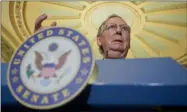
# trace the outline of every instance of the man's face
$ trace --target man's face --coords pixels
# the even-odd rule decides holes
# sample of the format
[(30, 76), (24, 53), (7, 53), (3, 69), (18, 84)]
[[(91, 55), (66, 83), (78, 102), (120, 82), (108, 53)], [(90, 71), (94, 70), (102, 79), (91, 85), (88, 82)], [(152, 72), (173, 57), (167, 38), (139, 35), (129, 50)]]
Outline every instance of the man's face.
[(126, 57), (127, 54), (130, 47), (130, 28), (124, 20), (118, 17), (113, 17), (108, 20), (105, 25), (106, 25), (105, 29), (102, 35), (103, 36), (98, 37), (97, 39), (98, 45), (103, 47), (104, 53), (105, 58), (122, 58)]

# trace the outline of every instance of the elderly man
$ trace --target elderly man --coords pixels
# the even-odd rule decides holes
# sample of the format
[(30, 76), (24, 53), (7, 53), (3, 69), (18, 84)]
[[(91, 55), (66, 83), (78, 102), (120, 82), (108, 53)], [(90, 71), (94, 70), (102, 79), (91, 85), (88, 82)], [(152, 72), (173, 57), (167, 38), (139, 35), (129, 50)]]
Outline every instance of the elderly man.
[[(99, 49), (100, 53), (102, 54), (104, 59), (116, 59), (125, 58), (127, 55), (128, 51), (130, 48), (130, 28), (124, 20), (120, 16), (113, 14), (114, 15), (110, 15), (100, 26), (97, 35), (97, 42)], [(44, 20), (47, 19), (47, 15), (45, 13), (37, 18), (35, 23), (35, 27), (34, 32), (39, 31), (44, 28), (41, 25)], [(51, 24), (51, 28), (52, 27), (56, 26), (56, 22), (54, 22)]]

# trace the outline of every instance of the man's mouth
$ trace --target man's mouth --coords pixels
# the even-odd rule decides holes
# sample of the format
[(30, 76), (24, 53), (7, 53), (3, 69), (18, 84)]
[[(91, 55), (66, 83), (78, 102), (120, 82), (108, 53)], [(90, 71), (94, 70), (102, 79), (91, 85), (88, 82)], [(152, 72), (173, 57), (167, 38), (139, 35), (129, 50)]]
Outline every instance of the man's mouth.
[(123, 41), (118, 39), (119, 40), (114, 40), (113, 43), (119, 44), (123, 44)]

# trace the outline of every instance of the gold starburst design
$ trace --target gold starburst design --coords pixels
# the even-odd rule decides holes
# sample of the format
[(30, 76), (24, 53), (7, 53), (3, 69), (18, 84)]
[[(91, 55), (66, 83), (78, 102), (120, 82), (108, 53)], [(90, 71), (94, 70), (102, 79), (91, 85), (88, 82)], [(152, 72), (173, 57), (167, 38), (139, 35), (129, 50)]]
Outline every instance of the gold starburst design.
[(38, 16), (44, 13), (48, 14), (48, 19), (42, 23), (44, 26), (48, 26), (54, 21), (56, 21), (58, 26), (68, 27), (76, 30), (80, 32), (88, 38), (93, 47), (94, 55), (97, 59), (101, 59), (96, 42), (96, 34), (99, 26), (109, 15), (114, 13), (119, 15), (123, 17), (132, 28), (131, 39), (131, 48), (127, 58), (139, 58), (162, 57), (171, 57), (177, 61), (182, 64), (187, 64), (187, 3), (185, 2), (131, 2), (124, 1), (114, 2), (105, 1), (93, 2), (78, 1), (64, 2), (22, 2), (18, 1), (16, 2), (2, 2), (2, 11), (3, 17), (2, 24), (2, 61), (8, 62), (13, 53), (29, 36), (33, 34), (34, 24), (35, 21)]

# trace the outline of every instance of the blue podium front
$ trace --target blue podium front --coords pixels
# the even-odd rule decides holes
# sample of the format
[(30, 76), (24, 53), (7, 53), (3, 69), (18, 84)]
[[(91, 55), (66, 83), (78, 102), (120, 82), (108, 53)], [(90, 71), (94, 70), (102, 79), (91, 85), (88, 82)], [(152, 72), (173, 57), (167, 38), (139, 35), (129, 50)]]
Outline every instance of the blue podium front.
[[(112, 60), (114, 59), (102, 60), (97, 60), (96, 62), (98, 74), (96, 80), (83, 91), (74, 102), (75, 105), (83, 106), (88, 106), (92, 108), (117, 108), (130, 107), (134, 108), (144, 106), (150, 107), (165, 106), (180, 106), (187, 107), (187, 70), (176, 62), (176, 61), (170, 58), (150, 58), (148, 59), (126, 59), (124, 60), (120, 59)], [(6, 63), (1, 63), (1, 74), (2, 78), (1, 82), (2, 100), (2, 105), (21, 105), (11, 95), (7, 85), (6, 77), (8, 64)]]

